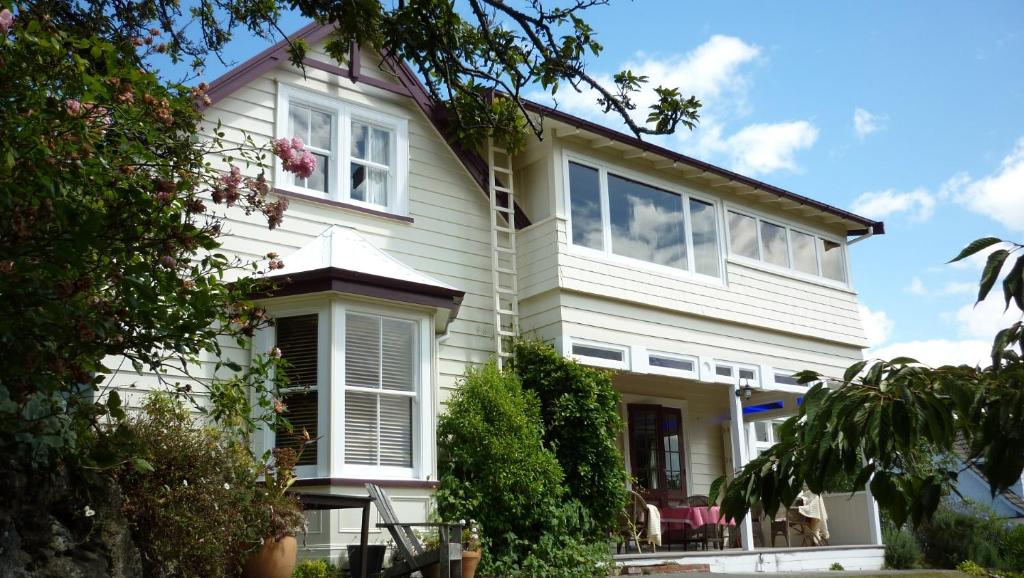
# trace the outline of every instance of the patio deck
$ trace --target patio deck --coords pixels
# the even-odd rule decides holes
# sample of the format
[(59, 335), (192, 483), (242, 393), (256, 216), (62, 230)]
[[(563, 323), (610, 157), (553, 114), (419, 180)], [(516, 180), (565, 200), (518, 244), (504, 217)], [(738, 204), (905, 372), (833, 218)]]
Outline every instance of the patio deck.
[(621, 568), (623, 574), (668, 573), (677, 571), (723, 573), (783, 573), (821, 571), (828, 571), (833, 563), (839, 563), (848, 571), (878, 571), (884, 566), (884, 546), (868, 545), (838, 545), (834, 546), (806, 547), (762, 548), (751, 551), (736, 549), (699, 551), (665, 550), (653, 553), (630, 553), (613, 556), (615, 563)]

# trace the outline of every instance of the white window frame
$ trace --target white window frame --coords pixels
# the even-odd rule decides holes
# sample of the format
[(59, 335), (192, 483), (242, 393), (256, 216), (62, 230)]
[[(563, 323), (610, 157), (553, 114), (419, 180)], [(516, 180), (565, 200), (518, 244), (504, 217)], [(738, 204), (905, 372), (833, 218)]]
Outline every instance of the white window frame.
[[(280, 159), (274, 158), (274, 182), (276, 188), (309, 196), (346, 203), (374, 210), (404, 216), (408, 214), (408, 182), (409, 160), (408, 120), (371, 109), (340, 99), (284, 83), (278, 83), (276, 110), (275, 138), (290, 138), (295, 135), (287, 134), (290, 106), (293, 102), (332, 114), (332, 146), (326, 193), (295, 184), (292, 174), (286, 172)], [(387, 205), (375, 204), (352, 198), (350, 168), (353, 161), (351, 155), (351, 124), (354, 120), (391, 131), (390, 153), (394, 166), (387, 167), (389, 171)], [(382, 165), (358, 159), (358, 164), (382, 168)]]
[[(754, 378), (749, 383), (754, 389), (761, 389), (762, 385), (762, 372), (760, 367), (753, 364), (717, 359), (711, 361), (711, 371), (712, 381), (725, 384), (736, 385), (740, 383), (740, 379), (739, 374), (740, 370), (748, 370), (753, 372)], [(717, 373), (717, 368), (720, 366), (732, 367), (732, 376), (722, 376)]]
[[(665, 375), (686, 378), (695, 380), (699, 379), (699, 371), (700, 361), (697, 356), (677, 354), (654, 350), (647, 350), (644, 359), (648, 373)], [(681, 361), (686, 361), (692, 364), (693, 369), (688, 371), (674, 368), (652, 365), (649, 360), (652, 356)]]
[[(780, 425), (788, 418), (777, 418), (771, 419), (751, 421), (747, 423), (750, 454), (751, 459), (758, 456), (762, 452), (770, 448), (776, 444), (778, 440), (775, 439), (775, 426)], [(764, 423), (766, 427), (767, 441), (764, 442), (757, 440), (756, 429), (756, 423)]]
[[(630, 347), (585, 339), (571, 337), (565, 341), (567, 342), (565, 355), (586, 365), (611, 369), (629, 370), (630, 366)], [(619, 361), (595, 357), (580, 355), (573, 353), (573, 347), (577, 345), (596, 348), (612, 351), (616, 351), (622, 353), (622, 359)]]
[[(296, 467), (296, 475), (301, 478), (321, 477), (384, 480), (432, 480), (434, 467), (433, 362), (433, 320), (429, 313), (416, 309), (397, 306), (387, 306), (339, 297), (301, 299), (296, 303), (267, 304), (267, 310), (272, 318), (318, 313), (318, 428), (321, 438), (317, 444), (317, 465)], [(359, 313), (413, 321), (417, 327), (416, 375), (417, 379), (413, 415), (413, 462), (410, 468), (345, 464), (345, 316), (347, 312)], [(273, 326), (258, 330), (253, 342), (253, 355), (264, 354), (277, 342)], [(257, 451), (262, 452), (274, 448), (275, 432), (264, 424), (256, 437)]]
[[(725, 237), (728, 259), (741, 264), (800, 279), (830, 286), (847, 289), (852, 287), (847, 243), (846, 239), (789, 222), (787, 220), (763, 214), (740, 205), (724, 203)], [(735, 253), (732, 247), (732, 236), (728, 216), (730, 211), (754, 219), (757, 245), (759, 258), (755, 259)], [(784, 267), (764, 261), (764, 251), (761, 227), (762, 221), (784, 228), (787, 245), (787, 256), (789, 267)], [(793, 251), (792, 230), (815, 238), (814, 247), (817, 274), (812, 274), (796, 270)], [(818, 239), (822, 239), (839, 244), (842, 250), (843, 268), (846, 281), (840, 281), (826, 277), (822, 274), (822, 256), (818, 246)]]
[[(725, 262), (726, 248), (721, 239), (725, 225), (722, 218), (722, 201), (712, 196), (640, 173), (621, 166), (612, 164), (570, 151), (565, 151), (562, 156), (562, 174), (563, 201), (567, 228), (567, 244), (573, 251), (594, 256), (632, 268), (647, 269), (658, 274), (667, 274), (720, 286), (725, 284), (726, 272)], [(608, 173), (651, 187), (681, 196), (684, 216), (684, 239), (686, 250), (686, 268), (682, 269), (613, 253), (610, 223), (610, 203), (608, 187)], [(573, 237), (572, 206), (569, 163), (579, 164), (598, 171), (602, 227), (602, 250), (575, 244)], [(718, 250), (718, 277), (696, 272), (693, 244), (693, 230), (689, 202), (691, 198), (712, 205), (715, 216), (717, 246)]]

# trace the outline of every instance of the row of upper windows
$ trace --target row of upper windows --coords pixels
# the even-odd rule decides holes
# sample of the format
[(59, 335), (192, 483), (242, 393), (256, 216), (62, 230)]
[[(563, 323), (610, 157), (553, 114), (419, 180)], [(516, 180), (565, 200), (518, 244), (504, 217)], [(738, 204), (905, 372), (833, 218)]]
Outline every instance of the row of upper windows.
[(619, 175), (599, 164), (572, 159), (567, 164), (568, 203), (573, 245), (671, 268), (716, 278), (722, 277), (721, 248), (726, 236), (731, 256), (752, 260), (845, 284), (847, 280), (843, 243), (730, 208), (724, 221), (728, 235), (720, 235), (718, 203), (713, 200), (661, 188)]

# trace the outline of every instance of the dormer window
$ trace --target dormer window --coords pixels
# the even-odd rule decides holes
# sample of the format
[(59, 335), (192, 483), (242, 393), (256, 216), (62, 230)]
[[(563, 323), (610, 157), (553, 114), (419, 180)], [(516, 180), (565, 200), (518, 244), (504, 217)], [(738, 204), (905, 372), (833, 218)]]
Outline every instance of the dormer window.
[(402, 215), (407, 213), (408, 129), (406, 120), (361, 107), (320, 94), (281, 84), (279, 88), (276, 137), (299, 137), (317, 160), (317, 168), (309, 178), (303, 179), (283, 171), (279, 162), (275, 169), (275, 186), (286, 191), (357, 205), (365, 208)]

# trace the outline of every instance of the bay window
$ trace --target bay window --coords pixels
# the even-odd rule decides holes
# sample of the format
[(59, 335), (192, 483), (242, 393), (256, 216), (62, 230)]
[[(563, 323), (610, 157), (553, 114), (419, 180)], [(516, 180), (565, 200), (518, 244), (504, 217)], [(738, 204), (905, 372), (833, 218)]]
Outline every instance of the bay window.
[(407, 211), (408, 132), (406, 120), (361, 107), (317, 93), (282, 84), (278, 90), (276, 138), (298, 137), (317, 160), (317, 166), (310, 178), (301, 178), (284, 171), (279, 161), (275, 167), (275, 186), (280, 189), (402, 215)]
[(596, 165), (570, 160), (567, 167), (568, 205), (571, 223), (572, 243), (577, 246), (675, 269), (713, 277), (721, 277), (716, 208), (714, 203), (631, 179)]
[(293, 432), (266, 430), (262, 448), (298, 446), (304, 429), (316, 440), (302, 455), (298, 471), (300, 477), (342, 477), (368, 479), (425, 479), (431, 472), (431, 420), (429, 351), (430, 320), (425, 316), (336, 299), (311, 309), (274, 312), (274, 326), (259, 335), (257, 348), (270, 343), (279, 349), (286, 363), (287, 385), (279, 391), (284, 408), (281, 415), (293, 425)]
[(791, 269), (797, 272), (836, 281), (845, 284), (847, 280), (843, 243), (836, 241), (757, 216), (729, 209), (727, 213), (728, 236), (730, 254), (736, 257), (764, 262), (777, 267)]

